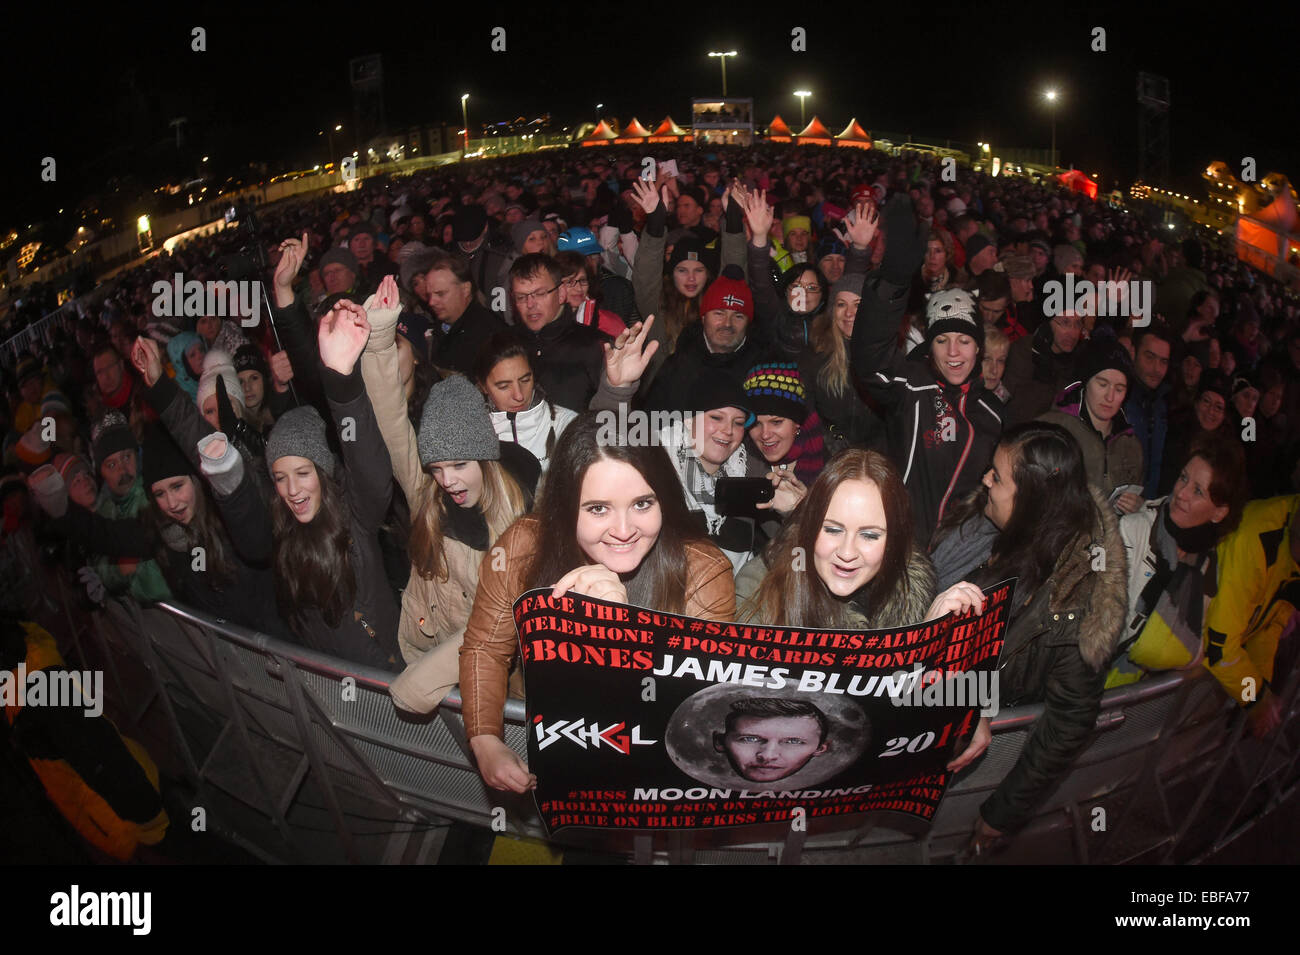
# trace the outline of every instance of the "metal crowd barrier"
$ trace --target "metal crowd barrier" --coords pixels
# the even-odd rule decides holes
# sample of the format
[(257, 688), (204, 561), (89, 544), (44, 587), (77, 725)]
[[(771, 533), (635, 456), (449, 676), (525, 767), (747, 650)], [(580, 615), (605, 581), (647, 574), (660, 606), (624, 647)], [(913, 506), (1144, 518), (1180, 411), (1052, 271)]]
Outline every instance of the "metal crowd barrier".
[[(395, 710), (387, 691), (392, 674), (342, 661), (172, 604), (146, 609), (126, 600), (93, 615), (93, 631), (111, 667), (109, 686), (129, 695), (133, 722), (161, 714), (197, 809), (225, 836), (266, 861), (426, 861), (431, 837), (456, 821), (535, 840), (545, 839), (531, 800), (483, 786), (469, 753), (456, 692), (429, 718), (412, 718)], [(1284, 681), (1285, 724), (1264, 742), (1244, 733), (1245, 719), (1208, 674), (1172, 674), (1107, 693), (1091, 742), (1027, 827), (991, 862), (1198, 862), (1215, 854), (1294, 794), (1300, 755), (1295, 680)], [(954, 779), (930, 826), (892, 812), (809, 820), (807, 833), (771, 826), (650, 836), (587, 830), (560, 832), (551, 844), (626, 855), (637, 862), (960, 862), (980, 805), (1010, 769), (1033, 730), (1040, 706), (1004, 710), (993, 722), (994, 738), (985, 756)], [(526, 756), (523, 702), (511, 699), (506, 706), (506, 743)], [(147, 672), (145, 693), (135, 692), (117, 671), (131, 658)]]

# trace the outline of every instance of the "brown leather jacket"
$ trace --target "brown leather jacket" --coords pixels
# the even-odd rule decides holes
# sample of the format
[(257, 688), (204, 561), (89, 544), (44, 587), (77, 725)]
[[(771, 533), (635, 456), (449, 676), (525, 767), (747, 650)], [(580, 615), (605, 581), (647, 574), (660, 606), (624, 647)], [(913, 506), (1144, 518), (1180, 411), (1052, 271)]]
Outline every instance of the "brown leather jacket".
[[(466, 736), (503, 735), (503, 714), (510, 668), (518, 649), (512, 604), (525, 590), (523, 571), (535, 552), (539, 521), (534, 517), (521, 517), (502, 535), (480, 565), (479, 584), (460, 653), (460, 687)], [(684, 611), (688, 616), (728, 622), (735, 618), (735, 589), (730, 560), (708, 540), (687, 544), (687, 588)]]

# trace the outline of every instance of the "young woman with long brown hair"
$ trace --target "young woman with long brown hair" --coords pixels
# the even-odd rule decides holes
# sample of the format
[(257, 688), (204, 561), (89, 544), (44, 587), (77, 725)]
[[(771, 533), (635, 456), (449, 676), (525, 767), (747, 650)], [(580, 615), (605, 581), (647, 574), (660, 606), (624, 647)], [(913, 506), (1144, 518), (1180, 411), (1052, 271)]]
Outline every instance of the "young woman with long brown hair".
[(535, 778), (503, 740), (503, 711), (512, 660), (518, 648), (512, 609), (516, 597), (536, 587), (550, 587), (555, 596), (570, 592), (713, 620), (730, 620), (735, 613), (734, 584), (729, 559), (707, 539), (691, 516), (674, 467), (662, 446), (601, 443), (602, 428), (595, 413), (583, 413), (561, 435), (534, 513), (518, 520), (498, 541), (499, 557), (485, 558), (460, 657), (460, 682), (466, 731), (484, 780), (492, 787), (523, 792), (535, 786)]

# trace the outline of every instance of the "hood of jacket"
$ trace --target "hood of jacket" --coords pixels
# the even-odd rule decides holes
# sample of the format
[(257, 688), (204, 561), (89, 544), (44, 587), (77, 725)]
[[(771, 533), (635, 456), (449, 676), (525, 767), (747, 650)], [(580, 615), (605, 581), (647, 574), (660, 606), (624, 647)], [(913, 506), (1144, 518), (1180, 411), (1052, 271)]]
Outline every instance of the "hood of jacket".
[(1116, 515), (1099, 491), (1089, 487), (1098, 515), (1089, 539), (1080, 538), (1060, 556), (1049, 582), (1051, 589), (1048, 605), (1049, 612), (1073, 611), (1079, 615), (1078, 638), (1080, 654), (1089, 666), (1099, 670), (1108, 664), (1126, 627), (1128, 616), (1126, 557)]
[[(1066, 387), (1057, 397), (1055, 406), (1058, 411), (1079, 419), (1093, 431), (1097, 430), (1090, 417), (1084, 417), (1083, 412), (1084, 406), (1083, 401), (1085, 382), (1077, 381)], [(1129, 422), (1122, 405), (1113, 419), (1110, 434), (1104, 437), (1103, 441), (1107, 443), (1124, 434), (1131, 434), (1135, 431)], [(1097, 436), (1102, 437), (1099, 431)]]

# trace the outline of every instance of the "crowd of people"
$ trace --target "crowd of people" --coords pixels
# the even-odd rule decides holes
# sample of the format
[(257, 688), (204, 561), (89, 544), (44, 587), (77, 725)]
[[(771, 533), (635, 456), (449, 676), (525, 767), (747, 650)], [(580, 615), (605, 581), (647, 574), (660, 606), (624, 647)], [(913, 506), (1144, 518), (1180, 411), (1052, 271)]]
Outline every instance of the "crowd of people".
[[(839, 628), (887, 627), (983, 609), (983, 587), (1017, 578), (1001, 665), (1001, 704), (1045, 703), (1044, 713), (1016, 764), (982, 808), (974, 843), (986, 846), (1020, 827), (1090, 738), (1104, 690), (1172, 669), (1209, 668), (1262, 737), (1281, 721), (1275, 663), (1300, 593), (1300, 316), (1296, 296), (1200, 233), (1175, 244), (1139, 215), (1059, 188), (960, 170), (951, 182), (929, 157), (829, 149), (663, 147), (678, 172), (647, 179), (640, 154), (541, 153), (390, 178), (260, 209), (260, 235), (233, 229), (165, 251), (118, 275), (77, 320), (52, 330), (5, 373), (4, 530), (7, 550), (55, 555), (96, 603), (117, 595), (172, 601), (393, 674), (392, 699), (403, 710), (427, 714), (459, 683), (470, 745), (488, 785), (525, 792), (536, 780), (502, 739), (504, 699), (522, 692), (511, 604), (539, 585), (709, 619)], [(158, 308), (156, 283), (223, 281), (252, 240), (269, 258), (260, 310), (201, 308), (186, 317)], [(1053, 287), (1068, 277), (1154, 289), (1153, 316), (1054, 304)], [(949, 768), (970, 766), (992, 736), (984, 719)], [(610, 436), (607, 423), (645, 413), (655, 425)]]

